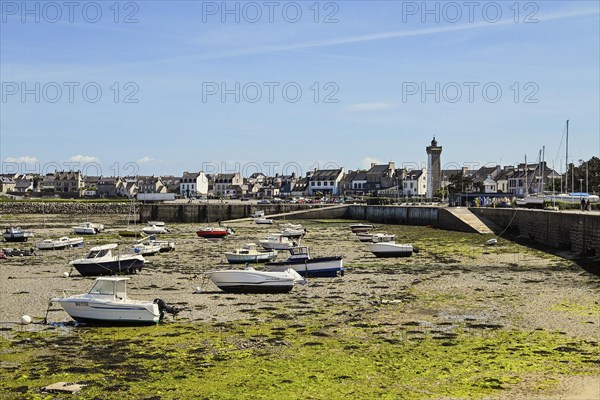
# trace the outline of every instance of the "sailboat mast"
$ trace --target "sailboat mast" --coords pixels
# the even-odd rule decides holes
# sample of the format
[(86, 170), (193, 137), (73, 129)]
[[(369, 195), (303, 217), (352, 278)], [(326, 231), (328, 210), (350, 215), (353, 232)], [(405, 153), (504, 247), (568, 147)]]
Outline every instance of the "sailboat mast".
[(524, 167), (525, 175), (524, 179), (525, 183), (525, 189), (524, 196), (527, 197), (528, 193), (528, 189), (527, 176), (528, 172), (527, 161), (527, 157), (526, 154), (524, 158), (525, 164), (525, 169)]
[(568, 136), (569, 120), (567, 120), (566, 123), (566, 163), (565, 182), (565, 193), (568, 192), (568, 174), (569, 170), (568, 157)]
[(546, 168), (545, 161), (545, 146), (543, 146), (542, 149), (542, 153), (541, 172), (541, 185), (540, 192), (543, 192), (544, 190), (544, 177)]

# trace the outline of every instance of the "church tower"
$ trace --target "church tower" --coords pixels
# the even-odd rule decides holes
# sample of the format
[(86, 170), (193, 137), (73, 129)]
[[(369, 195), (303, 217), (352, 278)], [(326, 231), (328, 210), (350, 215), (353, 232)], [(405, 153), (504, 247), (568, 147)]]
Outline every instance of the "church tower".
[(426, 147), (426, 151), (428, 156), (427, 169), (427, 197), (432, 198), (436, 192), (441, 188), (441, 159), (442, 147), (437, 145), (438, 144), (434, 136), (432, 142), (431, 140), (431, 145)]

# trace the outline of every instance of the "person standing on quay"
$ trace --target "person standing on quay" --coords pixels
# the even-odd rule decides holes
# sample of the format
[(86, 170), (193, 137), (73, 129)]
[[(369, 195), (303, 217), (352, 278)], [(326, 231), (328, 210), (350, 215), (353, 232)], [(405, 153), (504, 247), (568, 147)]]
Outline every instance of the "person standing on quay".
[(582, 198), (581, 201), (581, 211), (585, 211), (586, 207), (586, 203), (585, 199)]

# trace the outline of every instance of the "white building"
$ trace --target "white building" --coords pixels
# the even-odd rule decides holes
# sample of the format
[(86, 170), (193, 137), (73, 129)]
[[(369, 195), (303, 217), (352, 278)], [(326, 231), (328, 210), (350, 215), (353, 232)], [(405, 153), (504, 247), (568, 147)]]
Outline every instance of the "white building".
[(427, 193), (427, 171), (424, 167), (422, 170), (412, 170), (407, 173), (402, 186), (403, 192), (405, 196), (425, 196)]
[(339, 169), (323, 170), (317, 170), (312, 173), (309, 178), (308, 195), (311, 196), (320, 193), (323, 195), (339, 195), (339, 184), (344, 175), (344, 168)]
[(204, 196), (208, 194), (208, 179), (204, 172), (191, 172), (185, 171), (180, 179), (179, 190), (182, 197), (191, 197), (200, 195)]

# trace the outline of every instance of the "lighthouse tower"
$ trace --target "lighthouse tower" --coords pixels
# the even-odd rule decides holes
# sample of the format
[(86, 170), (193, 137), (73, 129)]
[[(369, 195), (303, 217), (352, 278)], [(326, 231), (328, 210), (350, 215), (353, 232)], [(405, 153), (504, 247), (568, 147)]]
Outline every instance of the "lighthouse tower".
[(441, 159), (442, 147), (437, 145), (438, 144), (434, 136), (430, 146), (426, 146), (426, 151), (428, 156), (427, 167), (427, 192), (426, 196), (429, 198), (432, 198), (436, 192), (441, 188)]

